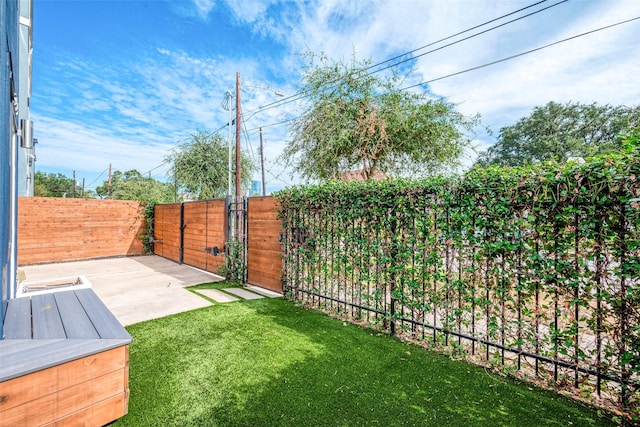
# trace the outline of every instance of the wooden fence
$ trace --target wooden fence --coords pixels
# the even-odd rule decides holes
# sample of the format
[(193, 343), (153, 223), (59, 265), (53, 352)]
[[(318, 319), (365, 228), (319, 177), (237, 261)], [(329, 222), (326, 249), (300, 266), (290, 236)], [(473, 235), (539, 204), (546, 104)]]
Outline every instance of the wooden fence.
[[(228, 239), (228, 222), (230, 205), (225, 200), (214, 200), (156, 205), (154, 215), (154, 254), (182, 263), (216, 273), (224, 263)], [(276, 210), (276, 200), (272, 197), (248, 198), (247, 207), (247, 279), (249, 283), (282, 293), (281, 274), (281, 247), (279, 242), (280, 224)]]
[[(139, 203), (133, 201), (32, 197), (19, 198), (18, 251), (18, 263), (22, 265), (144, 254), (141, 236), (145, 225), (144, 213)], [(226, 243), (228, 238), (228, 206), (225, 199), (157, 205), (154, 212), (154, 254), (182, 263), (216, 273), (224, 263)], [(247, 205), (247, 266), (248, 282), (278, 292), (282, 292), (281, 269), (280, 222), (276, 213), (277, 201), (272, 197), (249, 198)]]
[(270, 197), (262, 197), (258, 198), (249, 198), (247, 206), (248, 217), (247, 224), (247, 282), (278, 292), (282, 292), (281, 276), (282, 272), (282, 248), (280, 243), (281, 223), (277, 214), (277, 199)]
[(24, 265), (119, 256), (140, 255), (144, 253), (141, 237), (145, 222), (143, 211), (139, 203), (134, 201), (33, 197), (20, 197), (18, 205), (18, 265)]

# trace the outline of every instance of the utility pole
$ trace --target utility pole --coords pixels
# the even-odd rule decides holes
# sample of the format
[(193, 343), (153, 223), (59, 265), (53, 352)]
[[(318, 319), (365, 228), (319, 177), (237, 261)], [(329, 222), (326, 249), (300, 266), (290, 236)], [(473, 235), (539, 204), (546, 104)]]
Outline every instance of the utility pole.
[(262, 129), (261, 127), (259, 128), (260, 134), (260, 159), (261, 163), (262, 183), (262, 196), (266, 196), (265, 178), (264, 159), (263, 137)]
[(228, 188), (227, 197), (232, 197), (232, 128), (232, 110), (233, 110), (231, 101), (233, 96), (231, 91), (226, 91), (226, 104), (228, 108), (228, 137), (227, 141), (228, 145)]
[(236, 193), (237, 203), (241, 202), (240, 201), (241, 193), (241, 119), (241, 97), (240, 74), (238, 71), (236, 74), (236, 144)]
[(111, 199), (111, 195), (112, 177), (112, 165), (110, 162), (109, 166), (108, 181), (108, 199)]
[(76, 198), (76, 173), (74, 169), (72, 173), (73, 181), (73, 190), (72, 195), (73, 193), (73, 198)]
[(241, 176), (241, 97), (240, 74), (238, 71), (236, 74), (236, 162), (236, 231), (237, 229), (236, 238), (243, 240), (243, 235), (242, 224), (243, 214), (242, 209), (243, 205), (242, 201)]
[(83, 176), (82, 185), (82, 197), (84, 200), (85, 194), (85, 179)]
[(177, 182), (177, 173), (174, 165), (174, 203), (177, 203), (178, 185)]

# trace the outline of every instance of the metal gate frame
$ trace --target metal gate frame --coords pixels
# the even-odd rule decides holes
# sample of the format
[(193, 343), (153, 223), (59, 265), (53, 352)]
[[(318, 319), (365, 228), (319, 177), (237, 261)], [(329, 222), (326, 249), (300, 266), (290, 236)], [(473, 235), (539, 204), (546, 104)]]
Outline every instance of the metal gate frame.
[(235, 196), (227, 196), (227, 236), (225, 248), (225, 253), (228, 257), (231, 251), (230, 242), (239, 239), (241, 242), (243, 272), (242, 273), (242, 282), (247, 284), (247, 247), (248, 243), (247, 234), (247, 198), (243, 196), (239, 199), (236, 199)]

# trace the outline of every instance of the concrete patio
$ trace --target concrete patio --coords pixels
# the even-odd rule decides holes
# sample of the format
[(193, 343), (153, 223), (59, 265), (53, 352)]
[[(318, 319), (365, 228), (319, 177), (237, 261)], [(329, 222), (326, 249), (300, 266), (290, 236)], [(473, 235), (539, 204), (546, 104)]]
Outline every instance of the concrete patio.
[(179, 264), (158, 256), (137, 256), (25, 266), (19, 268), (25, 273), (27, 282), (56, 279), (65, 277), (84, 276), (90, 281), (95, 292), (123, 326), (212, 305), (210, 301), (183, 288), (204, 283), (222, 281), (223, 277), (188, 266)]

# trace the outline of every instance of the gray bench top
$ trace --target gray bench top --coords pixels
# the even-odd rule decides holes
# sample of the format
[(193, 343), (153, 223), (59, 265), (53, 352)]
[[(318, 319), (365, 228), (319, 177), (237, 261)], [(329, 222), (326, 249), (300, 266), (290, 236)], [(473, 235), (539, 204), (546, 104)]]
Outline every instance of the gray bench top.
[(92, 289), (77, 289), (8, 300), (4, 322), (4, 339), (0, 340), (0, 381), (4, 381), (128, 344), (132, 342), (132, 338), (98, 297)]

